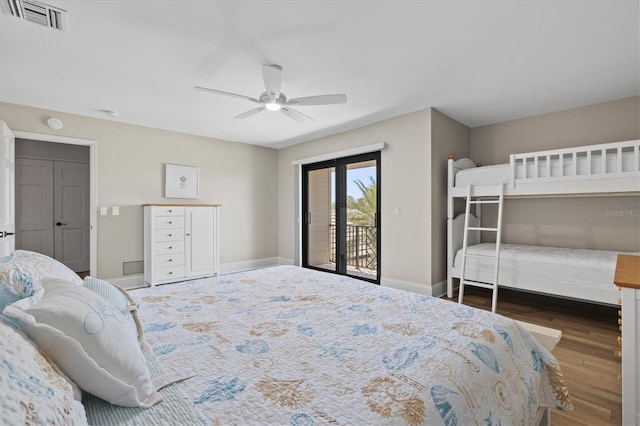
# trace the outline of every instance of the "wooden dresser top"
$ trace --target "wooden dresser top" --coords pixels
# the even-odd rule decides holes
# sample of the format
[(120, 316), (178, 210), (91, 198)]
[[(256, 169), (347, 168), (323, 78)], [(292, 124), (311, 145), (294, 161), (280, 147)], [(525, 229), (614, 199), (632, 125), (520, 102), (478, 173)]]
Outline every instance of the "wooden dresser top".
[(617, 286), (638, 289), (640, 289), (640, 256), (634, 255), (625, 255), (619, 254), (617, 260), (616, 269), (614, 278), (614, 282)]

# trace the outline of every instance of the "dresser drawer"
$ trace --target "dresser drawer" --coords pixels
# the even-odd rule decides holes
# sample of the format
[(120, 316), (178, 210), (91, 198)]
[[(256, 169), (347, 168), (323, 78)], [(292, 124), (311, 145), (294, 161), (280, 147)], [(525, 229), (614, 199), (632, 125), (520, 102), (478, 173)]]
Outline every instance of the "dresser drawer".
[(185, 211), (183, 206), (154, 206), (152, 210), (152, 216), (184, 216)]
[(169, 229), (165, 230), (164, 229), (160, 230), (153, 230), (154, 237), (155, 242), (177, 241), (183, 241), (185, 237), (184, 229), (174, 229), (176, 230)]
[(184, 229), (184, 216), (157, 216), (153, 218), (153, 229)]
[(179, 266), (168, 267), (162, 268), (157, 268), (155, 272), (155, 280), (158, 281), (173, 280), (177, 281), (185, 277), (185, 268), (184, 264)]
[(175, 266), (184, 265), (185, 263), (185, 258), (184, 253), (174, 253), (176, 254), (157, 255), (155, 258), (155, 266), (159, 268)]
[(162, 255), (178, 253), (184, 253), (185, 246), (183, 241), (168, 241), (166, 242), (158, 242), (154, 244), (154, 249), (153, 253), (156, 255)]

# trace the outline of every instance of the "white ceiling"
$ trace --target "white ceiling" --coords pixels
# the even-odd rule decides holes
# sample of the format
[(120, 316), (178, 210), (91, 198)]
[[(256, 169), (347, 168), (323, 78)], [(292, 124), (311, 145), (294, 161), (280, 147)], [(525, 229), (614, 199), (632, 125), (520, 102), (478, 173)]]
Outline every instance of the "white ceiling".
[[(639, 2), (635, 0), (467, 1), (81, 1), (46, 0), (50, 4), (68, 11), (69, 29), (67, 34), (0, 13), (0, 101), (32, 106), (269, 147), (284, 147), (432, 106), (469, 127), (473, 127), (640, 94)], [(194, 91), (194, 84), (257, 98), (264, 89), (260, 67), (264, 62), (282, 65), (282, 91), (290, 98), (322, 94), (347, 93), (347, 104), (296, 107), (316, 120), (303, 125), (277, 112), (265, 112), (242, 121), (233, 117), (256, 106), (249, 101)], [(120, 118), (107, 118), (104, 109), (120, 111)]]

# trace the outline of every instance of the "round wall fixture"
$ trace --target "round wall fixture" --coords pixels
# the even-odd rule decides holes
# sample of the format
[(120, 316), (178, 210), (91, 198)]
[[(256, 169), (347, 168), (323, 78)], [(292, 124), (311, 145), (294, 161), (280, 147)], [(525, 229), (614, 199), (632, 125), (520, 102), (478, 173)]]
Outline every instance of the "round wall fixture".
[(63, 124), (61, 120), (57, 118), (53, 117), (50, 117), (47, 121), (47, 125), (51, 128), (55, 130), (60, 130), (63, 126)]

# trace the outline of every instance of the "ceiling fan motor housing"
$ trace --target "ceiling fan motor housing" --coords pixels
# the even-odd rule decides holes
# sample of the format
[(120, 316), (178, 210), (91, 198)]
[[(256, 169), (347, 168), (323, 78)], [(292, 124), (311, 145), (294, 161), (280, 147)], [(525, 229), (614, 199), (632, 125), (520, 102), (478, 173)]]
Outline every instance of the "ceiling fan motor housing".
[(282, 93), (280, 93), (279, 97), (274, 101), (276, 102), (272, 102), (270, 96), (265, 92), (264, 92), (260, 95), (259, 99), (261, 103), (266, 104), (273, 103), (282, 105), (283, 104), (287, 102), (287, 97)]

